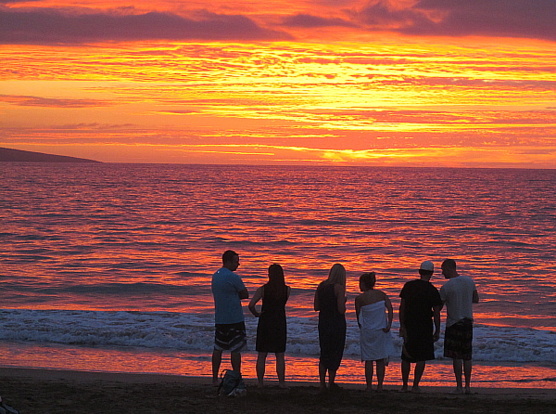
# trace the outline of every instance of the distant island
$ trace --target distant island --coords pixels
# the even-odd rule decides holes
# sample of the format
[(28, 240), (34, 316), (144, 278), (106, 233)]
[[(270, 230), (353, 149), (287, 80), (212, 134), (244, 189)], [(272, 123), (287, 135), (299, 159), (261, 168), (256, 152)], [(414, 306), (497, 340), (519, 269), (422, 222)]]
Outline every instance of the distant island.
[(0, 162), (38, 162), (61, 163), (99, 163), (99, 161), (73, 157), (56, 155), (37, 152), (20, 150), (5, 148), (0, 148)]

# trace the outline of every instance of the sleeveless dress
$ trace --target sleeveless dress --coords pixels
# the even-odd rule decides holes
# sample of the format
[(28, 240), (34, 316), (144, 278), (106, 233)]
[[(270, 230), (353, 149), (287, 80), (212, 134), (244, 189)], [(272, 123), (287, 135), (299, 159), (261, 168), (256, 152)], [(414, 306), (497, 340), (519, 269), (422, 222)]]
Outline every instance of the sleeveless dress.
[(337, 308), (337, 299), (334, 290), (334, 285), (322, 282), (317, 289), (317, 293), (320, 306), (318, 329), (319, 333), (320, 357), (320, 362), (326, 369), (334, 371), (339, 368), (343, 355), (345, 345), (346, 333), (346, 322), (345, 315), (339, 312)]
[(262, 301), (261, 314), (259, 318), (257, 330), (256, 351), (260, 352), (281, 353), (285, 352), (287, 336), (287, 330), (285, 306), (288, 298), (288, 287), (284, 285), (279, 287), (276, 292), (268, 288), (268, 284), (263, 287), (264, 291)]

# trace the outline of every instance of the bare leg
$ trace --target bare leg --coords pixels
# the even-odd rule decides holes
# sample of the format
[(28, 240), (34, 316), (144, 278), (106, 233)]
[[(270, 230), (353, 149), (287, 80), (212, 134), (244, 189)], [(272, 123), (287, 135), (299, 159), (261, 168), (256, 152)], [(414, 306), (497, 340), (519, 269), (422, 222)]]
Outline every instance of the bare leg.
[(378, 383), (377, 388), (377, 392), (382, 392), (383, 390), (383, 385), (385, 374), (386, 359), (381, 359), (376, 361), (377, 381)]
[(462, 393), (463, 391), (462, 378), (462, 369), (463, 361), (460, 359), (453, 359), (453, 368), (456, 381), (456, 393)]
[(373, 369), (373, 361), (365, 361), (365, 370), (366, 386), (366, 390), (368, 391), (372, 391), (372, 387)]
[(320, 383), (320, 387), (321, 391), (326, 391), (327, 387), (326, 386), (326, 368), (321, 364), (323, 363), (319, 363), (319, 371)]
[(466, 394), (470, 394), (470, 386), (472, 370), (472, 360), (465, 360), (464, 362), (463, 360), (463, 365), (465, 380), (465, 392)]
[(401, 363), (402, 383), (402, 392), (404, 392), (408, 391), (408, 383), (410, 372), (411, 366), (410, 362), (406, 361), (402, 359)]
[(279, 387), (284, 388), (286, 387), (285, 380), (285, 354), (283, 353), (277, 353), (276, 355), (275, 353), (276, 361), (276, 370), (279, 382)]
[(241, 373), (241, 353), (239, 352), (231, 352), (231, 362), (232, 368), (233, 370)]
[(420, 392), (419, 384), (424, 372), (426, 364), (426, 361), (418, 361), (416, 364), (414, 372), (414, 379), (412, 389), (412, 391), (416, 392)]
[(329, 389), (334, 387), (335, 385), (336, 370), (330, 370), (329, 368), (328, 372), (329, 376)]
[(218, 376), (221, 364), (222, 356), (222, 351), (218, 350), (214, 350), (212, 356), (212, 364), (213, 384), (218, 386), (219, 380)]
[(259, 352), (256, 364), (256, 369), (258, 381), (258, 385), (259, 387), (263, 387), (264, 378), (266, 361), (267, 355), (269, 353), (263, 352)]

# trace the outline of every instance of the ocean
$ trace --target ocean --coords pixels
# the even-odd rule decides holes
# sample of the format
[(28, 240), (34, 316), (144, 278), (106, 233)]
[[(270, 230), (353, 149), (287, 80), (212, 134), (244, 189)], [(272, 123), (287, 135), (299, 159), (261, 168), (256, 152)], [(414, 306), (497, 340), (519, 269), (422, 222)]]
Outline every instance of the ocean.
[[(2, 300), (0, 315), (0, 365), (6, 366), (120, 372), (147, 372), (209, 377), (213, 334), (213, 307), (210, 291), (210, 277), (221, 265), (221, 252), (231, 248), (241, 255), (240, 274), (251, 294), (265, 282), (269, 264), (281, 263), (292, 292), (288, 305), (287, 378), (317, 382), (318, 337), (316, 332), (317, 316), (312, 307), (314, 290), (334, 263), (342, 263), (348, 271), (348, 335), (343, 365), (338, 372), (338, 381), (364, 383), (354, 305), (360, 273), (376, 271), (378, 288), (387, 292), (396, 310), (392, 335), (399, 350), (397, 311), (402, 284), (419, 276), (417, 270), (422, 260), (432, 260), (438, 269), (431, 280), (439, 289), (445, 281), (439, 270), (443, 258), (455, 258), (459, 272), (475, 279), (481, 300), (475, 307), (474, 381), (477, 385), (556, 388), (556, 170), (414, 168), (335, 166), (280, 166), (4, 163), (0, 165), (0, 289)], [(443, 337), (435, 346), (437, 359), (427, 367), (422, 385), (452, 385), (451, 363), (442, 357)], [(400, 384), (399, 356), (391, 357), (385, 384)], [(254, 350), (257, 319), (249, 314), (244, 302), (250, 349)], [(255, 351), (244, 354), (244, 375), (255, 378)], [(270, 365), (266, 372), (271, 380), (275, 371)]]

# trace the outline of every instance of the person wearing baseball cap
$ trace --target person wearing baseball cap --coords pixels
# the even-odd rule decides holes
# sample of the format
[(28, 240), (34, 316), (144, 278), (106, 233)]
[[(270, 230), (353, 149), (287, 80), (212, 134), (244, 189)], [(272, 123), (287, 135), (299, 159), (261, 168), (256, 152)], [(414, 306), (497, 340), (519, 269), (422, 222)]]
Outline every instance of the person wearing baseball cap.
[(400, 293), (401, 300), (399, 310), (400, 330), (399, 334), (404, 340), (401, 357), (402, 387), (402, 392), (409, 392), (408, 384), (411, 367), (411, 363), (415, 363), (414, 378), (411, 392), (420, 392), (419, 384), (425, 369), (426, 361), (435, 359), (434, 350), (434, 342), (438, 341), (440, 333), (440, 313), (443, 304), (438, 290), (429, 282), (434, 272), (434, 264), (428, 260), (421, 263), (419, 270), (420, 278), (406, 283)]

